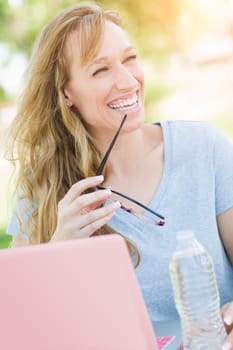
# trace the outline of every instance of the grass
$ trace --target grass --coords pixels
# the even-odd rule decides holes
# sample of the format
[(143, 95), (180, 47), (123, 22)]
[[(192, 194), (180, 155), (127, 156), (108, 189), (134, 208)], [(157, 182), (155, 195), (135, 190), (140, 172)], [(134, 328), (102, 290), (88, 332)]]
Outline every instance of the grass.
[(8, 248), (10, 244), (11, 240), (11, 236), (7, 235), (6, 232), (6, 228), (4, 227), (0, 227), (0, 249)]

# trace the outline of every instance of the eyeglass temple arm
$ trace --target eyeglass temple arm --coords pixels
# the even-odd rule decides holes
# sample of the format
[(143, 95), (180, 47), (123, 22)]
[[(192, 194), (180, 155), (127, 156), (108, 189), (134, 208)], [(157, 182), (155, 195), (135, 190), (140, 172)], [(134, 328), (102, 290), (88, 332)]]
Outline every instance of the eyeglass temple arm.
[(117, 138), (122, 127), (127, 117), (127, 114), (125, 114), (117, 131), (115, 135), (102, 160), (97, 170), (96, 175), (97, 176), (102, 174), (104, 167), (109, 156)]
[[(163, 220), (165, 220), (165, 218), (161, 215), (149, 208), (144, 205), (136, 200), (128, 196), (116, 191), (112, 189), (111, 188), (111, 192), (120, 196), (136, 204), (141, 207), (147, 211), (149, 211), (149, 212)], [(105, 187), (101, 186), (97, 186), (98, 189), (104, 189), (102, 190), (106, 189)]]
[[(104, 167), (108, 158), (115, 143), (118, 136), (125, 121), (127, 117), (127, 114), (125, 114), (117, 131), (111, 143), (106, 152), (98, 168), (96, 174), (97, 176), (102, 174)], [(150, 212), (154, 215), (158, 217), (163, 220), (165, 220), (165, 218), (161, 215), (152, 210), (136, 200), (132, 198), (114, 190), (111, 190), (111, 192), (116, 194), (136, 204), (146, 210)], [(96, 187), (99, 189), (105, 189), (105, 187), (99, 186)]]

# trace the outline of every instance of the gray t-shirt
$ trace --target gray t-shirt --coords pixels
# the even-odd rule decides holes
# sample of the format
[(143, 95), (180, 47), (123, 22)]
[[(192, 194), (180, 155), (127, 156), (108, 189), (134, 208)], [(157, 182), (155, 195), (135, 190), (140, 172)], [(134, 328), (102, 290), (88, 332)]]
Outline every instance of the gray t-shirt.
[[(175, 308), (172, 289), (168, 267), (170, 258), (175, 248), (175, 235), (178, 230), (192, 230), (201, 244), (207, 248), (213, 259), (215, 266), (217, 280), (220, 292), (221, 304), (233, 300), (233, 269), (222, 245), (218, 232), (216, 221), (216, 216), (233, 206), (233, 145), (222, 133), (206, 122), (175, 121), (161, 122), (164, 138), (164, 150), (165, 154), (163, 174), (159, 185), (148, 206), (166, 217), (166, 222), (164, 226), (152, 226), (120, 209), (115, 214), (109, 223), (114, 229), (131, 239), (138, 247), (141, 257), (141, 263), (135, 271), (152, 321), (157, 321), (177, 318), (178, 314)], [(13, 216), (8, 227), (8, 233), (12, 235), (19, 234), (19, 227), (16, 217)], [(146, 179), (142, 179), (142, 186)]]
[[(233, 206), (233, 145), (222, 132), (205, 122), (177, 121), (161, 122), (164, 138), (165, 162), (161, 181), (148, 206), (166, 217), (166, 222), (164, 226), (153, 226), (139, 220), (121, 209), (114, 215), (109, 225), (132, 240), (137, 246), (141, 255), (141, 262), (136, 271), (137, 276), (151, 319), (155, 321), (177, 318), (169, 272), (169, 261), (176, 245), (176, 232), (182, 230), (192, 230), (201, 244), (206, 247), (214, 261), (218, 285), (220, 290), (221, 304), (233, 300), (233, 268), (227, 257), (219, 236), (216, 220), (216, 215), (220, 214)], [(142, 186), (146, 179), (142, 179)]]

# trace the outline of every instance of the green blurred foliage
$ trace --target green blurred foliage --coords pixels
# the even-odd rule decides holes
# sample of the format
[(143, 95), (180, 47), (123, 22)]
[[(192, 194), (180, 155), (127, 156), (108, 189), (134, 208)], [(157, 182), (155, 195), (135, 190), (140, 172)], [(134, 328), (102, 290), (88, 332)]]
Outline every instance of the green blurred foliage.
[(4, 232), (6, 232), (6, 228), (4, 227), (0, 227), (0, 249), (7, 248), (8, 248), (10, 244), (12, 239), (11, 236), (8, 235)]
[(0, 103), (2, 103), (9, 99), (8, 95), (7, 94), (1, 85), (0, 86)]
[(146, 2), (141, 0), (118, 0), (117, 2), (113, 0), (100, 1), (100, 3), (114, 9), (119, 10), (125, 20), (126, 28), (132, 33), (141, 49), (143, 55), (150, 55), (155, 53), (160, 55), (168, 53), (171, 49), (173, 49), (176, 42), (174, 29), (177, 18), (181, 11), (181, 0), (146, 0)]
[[(179, 0), (147, 0), (146, 2), (139, 0), (102, 0), (98, 2), (105, 7), (119, 11), (125, 21), (126, 26), (137, 40), (144, 54), (147, 54), (156, 51), (161, 53), (170, 49), (174, 46), (174, 27), (176, 19), (180, 12), (181, 8)], [(41, 28), (47, 21), (61, 10), (68, 6), (78, 3), (70, 0), (22, 0), (22, 6), (13, 8), (9, 4), (7, 0), (0, 1), (0, 41), (7, 43), (11, 49), (29, 53), (36, 36)]]

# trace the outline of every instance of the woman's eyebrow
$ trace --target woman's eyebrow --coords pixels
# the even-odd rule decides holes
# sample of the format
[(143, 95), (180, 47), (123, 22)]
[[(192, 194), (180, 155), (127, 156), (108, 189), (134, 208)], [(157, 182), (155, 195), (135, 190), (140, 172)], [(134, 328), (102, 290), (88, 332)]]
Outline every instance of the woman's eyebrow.
[(132, 50), (136, 50), (136, 47), (132, 46), (131, 46), (127, 47), (127, 48), (122, 51), (124, 52), (131, 51)]
[[(93, 66), (97, 64), (103, 63), (107, 63), (105, 62), (109, 60), (110, 59), (106, 56), (102, 56), (104, 57), (100, 57), (93, 60), (86, 68), (86, 70), (88, 70)], [(126, 48), (122, 51), (124, 53), (132, 50), (132, 49), (136, 50), (137, 49), (133, 46), (130, 46)]]
[(88, 65), (86, 69), (88, 70), (89, 69), (93, 66), (97, 64), (104, 63), (108, 60), (108, 57), (107, 56), (103, 56), (103, 57), (98, 58), (93, 61)]

